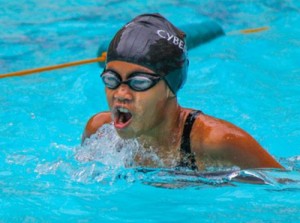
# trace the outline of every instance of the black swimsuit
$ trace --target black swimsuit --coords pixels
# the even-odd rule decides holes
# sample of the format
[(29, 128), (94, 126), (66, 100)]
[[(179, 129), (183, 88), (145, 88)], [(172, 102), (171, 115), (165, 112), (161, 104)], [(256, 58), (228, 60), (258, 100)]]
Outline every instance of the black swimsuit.
[(198, 110), (197, 110), (189, 113), (187, 117), (185, 122), (182, 136), (181, 141), (180, 152), (181, 156), (181, 160), (179, 163), (178, 167), (187, 167), (193, 170), (197, 170), (197, 167), (195, 157), (191, 150), (190, 139), (190, 135), (194, 122), (196, 119), (198, 115), (202, 114), (202, 112)]

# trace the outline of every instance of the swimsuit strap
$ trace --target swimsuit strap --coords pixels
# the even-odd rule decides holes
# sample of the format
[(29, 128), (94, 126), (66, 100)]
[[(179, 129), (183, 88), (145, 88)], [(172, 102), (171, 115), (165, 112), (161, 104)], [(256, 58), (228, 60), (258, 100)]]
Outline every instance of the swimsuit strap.
[(197, 110), (189, 113), (187, 117), (185, 122), (182, 136), (181, 141), (180, 151), (181, 155), (181, 160), (179, 164), (180, 167), (188, 167), (194, 170), (197, 169), (196, 161), (194, 155), (191, 150), (190, 139), (190, 134), (194, 123), (198, 115), (202, 114), (202, 112), (198, 110)]

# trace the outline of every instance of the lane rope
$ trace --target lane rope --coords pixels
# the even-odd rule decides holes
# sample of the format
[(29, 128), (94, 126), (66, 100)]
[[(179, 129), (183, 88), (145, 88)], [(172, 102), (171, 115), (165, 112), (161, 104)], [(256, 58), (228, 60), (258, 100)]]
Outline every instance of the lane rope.
[(70, 62), (62, 64), (54, 65), (38, 68), (31, 69), (14, 72), (0, 75), (0, 78), (3, 78), (21, 76), (28, 75), (43, 72), (50, 71), (58, 69), (60, 69), (73, 66), (77, 66), (91, 63), (100, 62), (105, 62), (106, 58), (106, 52), (103, 52), (101, 56), (97, 58), (88, 59)]
[(231, 35), (244, 34), (251, 34), (261, 32), (266, 31), (270, 29), (270, 27), (266, 26), (265, 27), (261, 27), (248, 29), (238, 30), (240, 31), (234, 31), (227, 33), (227, 35)]
[[(82, 60), (70, 62), (62, 64), (54, 65), (38, 68), (31, 69), (14, 72), (10, 73), (2, 74), (0, 75), (0, 79), (2, 78), (13, 77), (22, 76), (43, 72), (65, 68), (73, 66), (77, 66), (92, 63), (98, 62), (102, 62), (104, 63), (106, 59), (106, 52), (103, 52), (101, 56), (96, 58)], [(227, 35), (247, 34), (251, 34), (261, 32), (268, 30), (269, 30), (269, 27), (265, 26), (266, 27), (262, 27), (247, 29), (245, 29), (237, 31), (233, 31), (226, 34)]]

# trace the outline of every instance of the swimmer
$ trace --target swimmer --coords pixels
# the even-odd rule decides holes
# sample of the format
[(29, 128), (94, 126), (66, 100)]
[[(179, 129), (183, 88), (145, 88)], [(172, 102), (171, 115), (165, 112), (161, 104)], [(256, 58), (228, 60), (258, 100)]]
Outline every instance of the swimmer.
[[(188, 64), (187, 50), (185, 40), (185, 34), (159, 14), (144, 14), (135, 18), (118, 31), (110, 43), (107, 53), (107, 58), (104, 70), (101, 74), (101, 78), (105, 86), (106, 97), (110, 111), (96, 114), (87, 123), (83, 136), (83, 141), (88, 138), (104, 125), (109, 124), (113, 125), (120, 137), (124, 139), (136, 139), (146, 149), (154, 149), (158, 157), (165, 161), (166, 167), (173, 167), (174, 163), (168, 157), (175, 161), (176, 166), (202, 170), (211, 166), (226, 167), (238, 166), (243, 169), (248, 168), (283, 168), (266, 150), (264, 150), (255, 139), (242, 129), (226, 121), (207, 115), (201, 111), (179, 106), (176, 95), (178, 91), (184, 84), (187, 76)], [(141, 157), (135, 157), (137, 164), (141, 166), (152, 166), (149, 162)]]

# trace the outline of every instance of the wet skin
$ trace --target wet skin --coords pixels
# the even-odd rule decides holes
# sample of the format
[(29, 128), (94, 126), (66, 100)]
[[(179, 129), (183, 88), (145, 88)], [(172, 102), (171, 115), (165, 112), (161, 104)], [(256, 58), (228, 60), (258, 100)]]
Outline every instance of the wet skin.
[[(156, 152), (159, 157), (164, 160), (166, 165), (172, 165), (170, 158), (180, 160), (179, 149), (184, 123), (187, 116), (192, 109), (183, 108), (178, 104), (177, 99), (169, 89), (162, 79), (153, 87), (143, 92), (137, 92), (129, 88), (130, 87), (122, 83), (116, 90), (105, 88), (107, 101), (111, 112), (102, 112), (95, 115), (88, 121), (83, 136), (83, 141), (97, 131), (102, 125), (113, 122), (118, 134), (123, 138), (137, 138), (140, 143), (146, 148), (157, 148)], [(197, 118), (193, 126), (191, 133), (191, 148), (195, 155), (198, 168), (201, 169), (211, 166), (238, 166), (243, 169), (248, 168), (282, 168), (282, 166), (247, 133), (245, 131), (230, 123), (201, 113)], [(155, 73), (151, 70), (142, 66), (130, 63), (119, 61), (112, 61), (107, 64), (106, 69), (111, 69), (121, 75), (123, 81), (127, 79), (133, 72), (140, 72)], [(129, 116), (129, 120), (123, 120), (120, 114), (119, 110), (128, 112)], [(139, 160), (140, 165), (152, 165), (146, 161)]]

